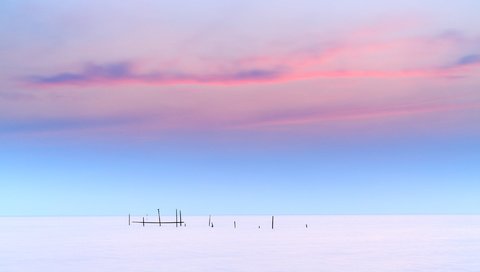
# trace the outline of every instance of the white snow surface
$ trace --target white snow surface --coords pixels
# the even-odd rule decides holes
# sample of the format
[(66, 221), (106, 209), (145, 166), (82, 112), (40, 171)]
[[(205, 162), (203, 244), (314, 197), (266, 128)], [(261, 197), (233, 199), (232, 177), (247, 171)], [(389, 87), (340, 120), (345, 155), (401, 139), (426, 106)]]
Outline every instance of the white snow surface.
[[(271, 230), (271, 216), (212, 216), (214, 228), (208, 227), (208, 216), (191, 217), (187, 216), (183, 218), (187, 225), (177, 228), (173, 225), (156, 225), (128, 224), (128, 217), (0, 217), (0, 272), (60, 271), (80, 272), (109, 271), (263, 271), (353, 271), (357, 272), (420, 271), (450, 272), (455, 271), (480, 272), (480, 216), (275, 216), (275, 229)], [(156, 216), (148, 216), (147, 220), (157, 220)], [(141, 220), (141, 216), (134, 216), (131, 220)], [(233, 229), (233, 221), (237, 221), (237, 228)], [(172, 216), (161, 219), (172, 220)]]

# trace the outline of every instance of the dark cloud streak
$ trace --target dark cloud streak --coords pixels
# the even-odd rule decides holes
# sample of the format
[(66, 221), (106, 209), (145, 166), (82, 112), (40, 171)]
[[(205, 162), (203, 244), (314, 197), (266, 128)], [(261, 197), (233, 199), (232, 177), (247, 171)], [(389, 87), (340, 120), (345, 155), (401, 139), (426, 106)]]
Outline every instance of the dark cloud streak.
[(464, 66), (468, 65), (479, 64), (480, 62), (480, 54), (471, 54), (462, 57), (457, 61), (456, 65), (459, 66)]
[(135, 116), (113, 116), (109, 117), (103, 117), (99, 118), (95, 117), (60, 117), (46, 118), (20, 119), (0, 120), (0, 133), (31, 133), (54, 132), (76, 130), (117, 127), (122, 125), (126, 125), (145, 121), (146, 118)]
[(282, 69), (249, 69), (230, 72), (228, 71), (222, 73), (200, 74), (196, 74), (176, 72), (169, 71), (165, 72), (138, 73), (134, 71), (132, 63), (126, 62), (120, 62), (102, 65), (85, 65), (81, 71), (76, 73), (72, 72), (63, 72), (47, 76), (36, 75), (25, 78), (27, 82), (40, 85), (44, 84), (59, 85), (69, 84), (80, 85), (89, 84), (125, 82), (146, 83), (144, 84), (155, 83), (162, 83), (166, 84), (171, 83), (223, 83), (256, 81), (264, 81), (279, 78), (283, 73)]

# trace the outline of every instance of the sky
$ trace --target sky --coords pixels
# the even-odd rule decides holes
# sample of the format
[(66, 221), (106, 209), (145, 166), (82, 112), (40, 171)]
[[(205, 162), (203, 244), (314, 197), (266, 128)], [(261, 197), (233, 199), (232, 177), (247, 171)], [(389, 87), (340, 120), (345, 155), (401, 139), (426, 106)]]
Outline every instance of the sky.
[(158, 207), (167, 213), (180, 207), (187, 214), (477, 214), (480, 210), (480, 25), (478, 18), (480, 2), (472, 0), (436, 1), (273, 0), (139, 1), (63, 1), (3, 0), (0, 6), (0, 216), (120, 215), (154, 213)]

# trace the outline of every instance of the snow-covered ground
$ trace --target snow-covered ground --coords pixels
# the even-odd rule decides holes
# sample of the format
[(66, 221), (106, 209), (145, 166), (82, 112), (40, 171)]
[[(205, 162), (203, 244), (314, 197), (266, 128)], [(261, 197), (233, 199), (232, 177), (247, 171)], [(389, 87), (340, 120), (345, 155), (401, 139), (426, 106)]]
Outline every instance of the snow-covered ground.
[[(196, 217), (183, 216), (187, 227), (148, 225), (144, 227), (140, 224), (128, 226), (128, 217), (112, 217), (0, 218), (0, 272), (58, 271), (81, 272), (107, 271), (279, 271), (353, 271), (357, 272), (412, 271), (452, 272), (457, 271), (480, 272), (480, 216), (275, 216), (275, 229), (271, 230), (271, 216), (212, 216), (214, 228), (208, 227), (208, 216)], [(233, 220), (237, 221), (237, 229), (233, 228)], [(156, 220), (156, 216), (150, 216), (147, 220)], [(165, 217), (161, 220), (173, 219)]]

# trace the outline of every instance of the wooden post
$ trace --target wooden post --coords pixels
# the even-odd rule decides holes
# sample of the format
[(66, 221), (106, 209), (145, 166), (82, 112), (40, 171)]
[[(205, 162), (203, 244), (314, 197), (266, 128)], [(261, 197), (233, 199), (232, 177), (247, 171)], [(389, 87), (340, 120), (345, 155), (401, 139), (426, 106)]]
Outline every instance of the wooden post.
[(272, 216), (272, 229), (274, 229), (274, 216)]
[(161, 226), (161, 221), (160, 212), (158, 208), (157, 210), (158, 214), (159, 226)]
[(178, 227), (178, 209), (176, 209), (176, 217), (175, 224), (176, 222), (176, 227)]
[(142, 220), (143, 226), (144, 228), (145, 226), (145, 218), (144, 216)]
[(182, 225), (182, 215), (181, 210), (179, 210), (180, 224), (181, 227)]
[(128, 218), (129, 227), (131, 224), (131, 216), (129, 213)]
[(211, 215), (209, 215), (209, 226), (211, 226)]

